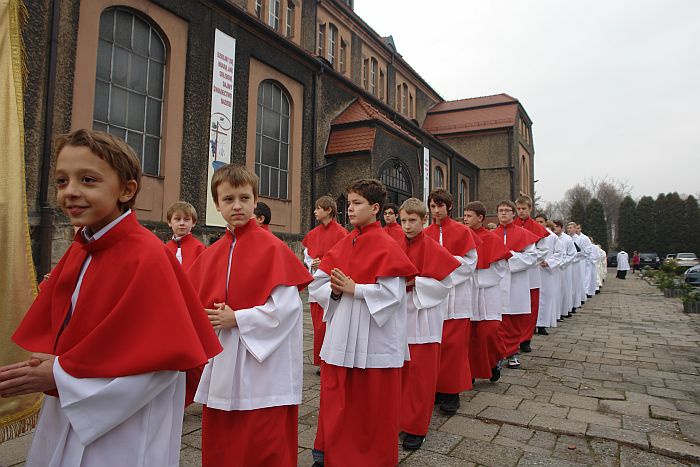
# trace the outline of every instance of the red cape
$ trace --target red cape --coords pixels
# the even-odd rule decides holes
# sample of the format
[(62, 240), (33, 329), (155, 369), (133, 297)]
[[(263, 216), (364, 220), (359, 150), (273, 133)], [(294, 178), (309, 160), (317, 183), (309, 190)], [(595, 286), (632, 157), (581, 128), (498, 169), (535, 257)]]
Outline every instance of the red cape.
[(519, 252), (526, 248), (528, 245), (536, 243), (540, 238), (528, 230), (518, 226), (514, 222), (507, 224), (504, 228), (503, 224), (498, 226), (494, 233), (502, 243), (505, 235), (506, 240), (505, 246), (511, 251)]
[[(446, 248), (453, 256), (464, 256), (469, 251), (475, 248), (480, 243), (480, 239), (471, 233), (471, 229), (464, 225), (457, 222), (451, 218), (447, 218), (442, 222), (443, 239), (442, 246)], [(424, 233), (435, 241), (439, 243), (440, 233), (440, 224), (434, 223), (424, 229)]]
[(529, 216), (526, 220), (522, 220), (518, 216), (514, 221), (515, 224), (531, 232), (537, 236), (538, 240), (546, 237), (550, 234), (544, 227), (531, 218)]
[(334, 220), (331, 220), (327, 225), (321, 224), (309, 231), (302, 241), (302, 245), (306, 248), (309, 256), (313, 259), (318, 258), (322, 259), (326, 252), (330, 250), (336, 243), (347, 235), (348, 231)]
[[(207, 248), (190, 233), (180, 239), (180, 245), (182, 257), (182, 267), (186, 270), (193, 264), (195, 259)], [(175, 240), (171, 240), (166, 243), (166, 248), (176, 255), (177, 249), (177, 243)]]
[(403, 230), (399, 224), (395, 222), (395, 223), (384, 225), (383, 230), (398, 242), (402, 242), (405, 237)]
[(419, 276), (432, 278), (441, 281), (460, 266), (460, 262), (444, 248), (431, 238), (426, 236), (423, 231), (410, 240), (405, 235), (400, 245), (403, 250), (417, 269)]
[(478, 258), (477, 269), (488, 269), (492, 263), (505, 259), (509, 259), (512, 255), (509, 250), (503, 242), (502, 238), (500, 238), (492, 232), (482, 226), (477, 229), (473, 229), (473, 232), (482, 240), (481, 244), (477, 246), (477, 252)]
[[(13, 340), (28, 351), (59, 355), (62, 369), (77, 378), (110, 378), (166, 370), (187, 370), (201, 365), (221, 351), (221, 346), (196, 295), (179, 264), (157, 237), (138, 223), (133, 212), (96, 241), (87, 244), (79, 232), (13, 335)], [(61, 332), (82, 265), (88, 254), (93, 256), (83, 278), (78, 300), (69, 322)]]
[[(201, 304), (206, 308), (213, 308), (214, 303), (226, 303), (234, 310), (245, 309), (265, 304), (275, 286), (295, 286), (302, 291), (313, 279), (306, 269), (289, 247), (270, 232), (259, 227), (255, 219), (251, 219), (248, 223), (232, 232), (227, 228), (226, 234), (202, 253), (187, 272), (188, 276), (199, 296)], [(230, 248), (235, 235), (236, 243), (233, 250), (227, 297), (226, 280)]]
[(337, 268), (360, 284), (369, 284), (376, 283), (378, 277), (414, 277), (418, 272), (409, 259), (401, 250), (397, 242), (385, 233), (378, 222), (376, 222), (361, 228), (357, 227), (348, 235), (337, 243), (324, 257), (318, 268), (330, 276), (332, 269)]

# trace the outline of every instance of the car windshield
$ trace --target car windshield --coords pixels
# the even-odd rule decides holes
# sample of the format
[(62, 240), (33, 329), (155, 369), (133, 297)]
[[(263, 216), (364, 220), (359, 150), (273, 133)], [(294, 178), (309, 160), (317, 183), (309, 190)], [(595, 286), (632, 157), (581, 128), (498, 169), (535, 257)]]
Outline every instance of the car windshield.
[(697, 259), (695, 254), (691, 253), (679, 253), (676, 258), (679, 259)]

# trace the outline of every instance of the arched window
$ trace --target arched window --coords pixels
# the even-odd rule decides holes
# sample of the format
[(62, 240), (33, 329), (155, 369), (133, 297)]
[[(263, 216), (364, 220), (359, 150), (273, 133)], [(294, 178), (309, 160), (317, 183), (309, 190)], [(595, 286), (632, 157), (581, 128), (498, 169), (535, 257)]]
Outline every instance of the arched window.
[(521, 173), (521, 193), (527, 195), (529, 194), (529, 168), (527, 164), (527, 159), (525, 155), (521, 155), (521, 165), (520, 169)]
[(101, 13), (100, 21), (93, 117), (93, 128), (121, 136), (140, 156), (144, 173), (157, 176), (161, 173), (161, 121), (164, 85), (164, 70), (166, 62), (166, 46), (160, 35), (148, 20), (130, 10), (122, 8), (108, 8)]
[(436, 166), (434, 169), (434, 173), (433, 184), (434, 188), (445, 188), (444, 183), (445, 182), (444, 175), (442, 168), (440, 166)]
[(462, 216), (465, 208), (468, 203), (469, 199), (469, 192), (468, 179), (462, 178), (459, 183), (458, 200), (458, 210), (457, 212), (459, 216)]
[(399, 205), (412, 196), (412, 185), (407, 168), (399, 161), (394, 159), (385, 163), (380, 171), (379, 179), (385, 186), (387, 190), (387, 201)]
[(275, 198), (288, 199), (288, 188), (290, 129), (290, 101), (285, 90), (277, 83), (268, 79), (259, 85), (256, 125), (256, 138), (255, 171), (260, 178), (259, 195)]

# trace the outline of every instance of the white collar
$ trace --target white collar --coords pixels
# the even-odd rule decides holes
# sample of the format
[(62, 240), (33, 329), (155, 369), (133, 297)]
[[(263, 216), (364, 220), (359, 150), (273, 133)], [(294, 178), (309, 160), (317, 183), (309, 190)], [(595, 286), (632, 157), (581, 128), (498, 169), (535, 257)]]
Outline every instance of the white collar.
[(131, 213), (131, 209), (128, 209), (127, 211), (101, 229), (97, 232), (91, 235), (87, 226), (81, 232), (84, 239), (89, 243), (97, 240), (107, 233), (110, 230)]

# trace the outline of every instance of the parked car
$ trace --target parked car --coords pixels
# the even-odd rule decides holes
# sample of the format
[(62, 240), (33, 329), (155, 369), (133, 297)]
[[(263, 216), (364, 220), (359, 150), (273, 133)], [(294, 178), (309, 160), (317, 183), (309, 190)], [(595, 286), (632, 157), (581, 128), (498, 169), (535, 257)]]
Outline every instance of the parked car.
[(650, 266), (654, 269), (658, 269), (661, 263), (660, 259), (657, 253), (653, 252), (641, 252), (639, 254), (640, 258), (640, 262), (639, 267), (642, 268), (646, 266)]
[(685, 271), (684, 276), (686, 283), (694, 286), (700, 286), (700, 265), (691, 267)]
[(607, 255), (607, 266), (610, 267), (617, 267), (617, 257), (618, 251), (609, 251)]
[(692, 267), (700, 264), (697, 257), (694, 253), (678, 253), (675, 258), (676, 261), (679, 267)]
[(663, 261), (664, 263), (664, 264), (669, 262), (671, 260), (675, 260), (676, 256), (676, 254), (674, 253), (668, 253), (670, 254), (666, 254), (666, 256)]

